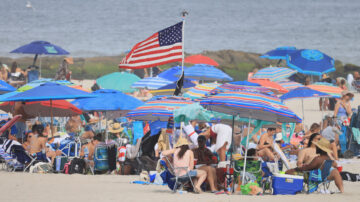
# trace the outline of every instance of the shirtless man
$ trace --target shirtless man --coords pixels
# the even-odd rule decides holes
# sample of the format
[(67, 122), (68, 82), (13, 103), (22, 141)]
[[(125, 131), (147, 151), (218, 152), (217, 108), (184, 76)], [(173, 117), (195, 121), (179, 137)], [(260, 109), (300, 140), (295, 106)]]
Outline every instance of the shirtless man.
[(92, 165), (94, 164), (93, 159), (94, 159), (95, 149), (98, 143), (99, 144), (101, 142), (101, 138), (102, 136), (100, 132), (93, 137), (92, 141), (87, 144), (82, 146), (80, 154), (80, 157), (85, 159), (89, 163)]
[(302, 166), (310, 164), (314, 158), (318, 156), (316, 153), (316, 145), (312, 143), (320, 140), (321, 136), (319, 133), (314, 133), (310, 136), (307, 147), (299, 151), (298, 157), (297, 164), (298, 167), (302, 167)]
[(85, 132), (81, 135), (81, 139), (86, 140), (91, 140), (94, 136), (94, 134), (92, 130), (91, 126), (87, 125), (85, 128)]
[(36, 125), (38, 124), (32, 126), (32, 133), (31, 137), (29, 136), (30, 147), (29, 151), (32, 155), (36, 156), (37, 160), (43, 161), (47, 161), (46, 154), (45, 155), (47, 138), (44, 136), (43, 135), (44, 127), (41, 125)]
[(22, 115), (22, 116), (15, 124), (15, 126), (17, 130), (16, 137), (18, 140), (18, 141), (22, 143), (22, 139), (24, 138), (26, 127), (26, 121), (29, 117), (30, 119), (29, 115), (26, 114), (23, 107), (24, 107), (25, 103), (21, 102), (15, 102), (14, 109), (13, 117), (14, 116), (18, 115)]
[(74, 115), (76, 116), (72, 116), (67, 122), (65, 126), (67, 132), (70, 133), (77, 133), (79, 132), (82, 125), (82, 123), (81, 119), (79, 115)]

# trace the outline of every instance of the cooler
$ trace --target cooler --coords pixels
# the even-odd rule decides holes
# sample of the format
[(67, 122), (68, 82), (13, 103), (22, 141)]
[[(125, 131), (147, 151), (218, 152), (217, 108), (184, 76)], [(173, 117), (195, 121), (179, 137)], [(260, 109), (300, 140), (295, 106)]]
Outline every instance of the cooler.
[(273, 192), (274, 195), (294, 195), (297, 193), (302, 191), (303, 187), (303, 177), (301, 176), (290, 175), (282, 174), (275, 174), (274, 173), (272, 182)]

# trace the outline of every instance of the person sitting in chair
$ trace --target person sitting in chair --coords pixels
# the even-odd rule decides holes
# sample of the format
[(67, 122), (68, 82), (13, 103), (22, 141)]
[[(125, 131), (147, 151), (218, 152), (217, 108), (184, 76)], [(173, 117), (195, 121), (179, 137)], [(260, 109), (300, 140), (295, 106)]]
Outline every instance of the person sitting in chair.
[[(196, 177), (196, 180), (194, 180), (194, 191), (198, 193), (202, 193), (201, 187), (202, 183), (206, 180), (207, 175), (205, 171), (204, 170), (194, 169), (194, 153), (190, 150), (189, 146), (189, 142), (184, 138), (179, 138), (179, 139), (175, 147), (175, 148), (161, 152), (165, 156), (171, 155), (173, 154), (174, 156), (173, 163), (176, 170), (174, 171), (176, 175), (181, 177), (184, 176)], [(188, 168), (186, 169), (176, 169), (177, 168)]]
[(217, 181), (216, 170), (215, 168), (211, 166), (211, 164), (216, 163), (213, 159), (214, 156), (211, 151), (207, 148), (206, 147), (206, 137), (204, 136), (199, 136), (197, 140), (198, 142), (198, 148), (194, 149), (193, 148), (194, 158), (198, 160), (196, 164), (200, 167), (197, 169), (206, 171), (207, 175), (207, 180), (210, 186), (211, 192), (216, 192), (218, 191), (216, 185), (217, 185)]
[[(295, 168), (295, 169), (288, 170), (286, 173), (288, 174), (292, 174), (296, 172), (310, 171), (310, 178), (311, 178), (312, 174), (317, 175), (321, 175), (321, 181), (323, 182), (327, 180), (331, 181), (334, 180), (337, 187), (342, 194), (344, 191), (343, 183), (342, 178), (338, 170), (336, 169), (337, 165), (333, 158), (332, 154), (330, 141), (324, 138), (321, 138), (320, 140), (316, 142), (315, 141), (311, 142), (316, 146), (316, 152), (319, 156), (315, 157), (310, 164)], [(310, 184), (310, 190), (312, 186)], [(316, 184), (315, 187), (317, 187)], [(312, 192), (312, 190), (309, 191)], [(312, 184), (311, 180), (310, 181)], [(317, 183), (319, 182), (314, 182)]]

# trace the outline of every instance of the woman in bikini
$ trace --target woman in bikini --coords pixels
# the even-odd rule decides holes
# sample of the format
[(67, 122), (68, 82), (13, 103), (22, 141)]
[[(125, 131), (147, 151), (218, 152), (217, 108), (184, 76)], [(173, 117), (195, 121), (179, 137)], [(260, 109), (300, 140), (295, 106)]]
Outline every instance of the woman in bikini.
[(264, 159), (266, 161), (273, 161), (275, 160), (275, 156), (273, 152), (273, 137), (276, 132), (276, 129), (274, 128), (268, 128), (267, 131), (267, 133), (265, 133), (261, 136), (257, 147), (258, 153), (258, 155)]

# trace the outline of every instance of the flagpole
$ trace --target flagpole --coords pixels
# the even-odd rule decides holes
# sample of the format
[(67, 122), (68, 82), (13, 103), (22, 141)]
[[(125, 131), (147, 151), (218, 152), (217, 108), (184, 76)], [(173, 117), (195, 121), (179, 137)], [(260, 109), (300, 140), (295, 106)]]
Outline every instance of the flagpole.
[(185, 33), (185, 18), (187, 14), (188, 16), (188, 12), (185, 10), (183, 11), (182, 12), (183, 23), (182, 26), (182, 74), (184, 71), (184, 58), (185, 56), (184, 49)]

